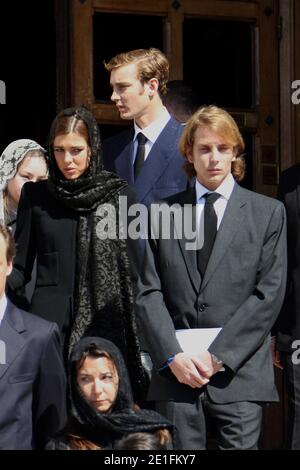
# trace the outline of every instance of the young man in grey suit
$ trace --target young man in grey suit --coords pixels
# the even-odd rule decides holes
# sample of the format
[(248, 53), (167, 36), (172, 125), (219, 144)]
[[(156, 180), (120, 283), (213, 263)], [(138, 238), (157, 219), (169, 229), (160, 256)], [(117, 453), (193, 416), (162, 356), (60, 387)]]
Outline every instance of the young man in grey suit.
[(188, 181), (186, 176), (182, 170), (184, 159), (178, 149), (178, 144), (182, 131), (182, 126), (169, 113), (162, 103), (162, 98), (167, 92), (167, 83), (169, 75), (169, 63), (164, 54), (158, 49), (151, 48), (149, 49), (141, 49), (119, 54), (113, 58), (105, 65), (110, 74), (110, 83), (113, 91), (111, 98), (117, 107), (122, 119), (134, 121), (132, 126), (120, 134), (105, 140), (103, 144), (103, 152), (105, 169), (116, 173), (130, 184), (136, 193), (138, 201), (146, 205), (186, 189)]
[[(214, 106), (200, 108), (188, 121), (180, 143), (181, 149), (186, 158), (186, 170), (190, 176), (196, 176), (196, 186), (167, 199), (152, 213), (153, 237), (148, 239), (137, 301), (137, 311), (143, 338), (155, 365), (147, 399), (156, 401), (157, 410), (164, 414), (176, 425), (175, 449), (204, 449), (206, 445), (206, 416), (210, 416), (217, 428), (217, 445), (219, 449), (256, 449), (260, 433), (263, 403), (278, 400), (270, 350), (270, 330), (280, 310), (284, 295), (286, 279), (286, 227), (284, 206), (276, 200), (241, 188), (234, 179), (240, 180), (244, 170), (242, 157), (244, 143), (235, 122), (227, 112)], [(178, 330), (182, 329), (190, 335), (193, 329), (222, 328), (209, 345), (203, 348), (200, 338), (190, 350), (180, 346)], [(191, 230), (181, 230), (180, 215), (186, 224), (197, 221), (195, 235), (203, 228), (204, 242), (194, 245), (197, 249), (191, 249)], [(155, 216), (159, 216), (159, 209), (164, 211), (163, 224), (168, 219), (170, 236), (166, 237), (166, 225), (161, 228)]]
[(44, 447), (48, 437), (60, 429), (64, 425), (66, 417), (66, 398), (65, 375), (61, 351), (59, 332), (56, 325), (19, 309), (12, 304), (6, 297), (4, 292), (7, 277), (12, 271), (12, 261), (15, 251), (15, 245), (10, 231), (0, 224), (0, 431), (0, 450), (30, 450)]

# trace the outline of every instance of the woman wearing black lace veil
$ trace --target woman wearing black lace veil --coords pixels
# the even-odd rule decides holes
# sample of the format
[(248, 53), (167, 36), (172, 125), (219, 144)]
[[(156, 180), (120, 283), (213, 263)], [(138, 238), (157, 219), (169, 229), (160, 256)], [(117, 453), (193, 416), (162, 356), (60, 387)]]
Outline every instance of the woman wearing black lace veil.
[(102, 338), (94, 337), (86, 337), (79, 341), (75, 346), (70, 357), (68, 373), (70, 396), (70, 416), (69, 423), (63, 431), (49, 442), (46, 448), (50, 450), (91, 450), (112, 449), (121, 437), (136, 433), (152, 433), (157, 434), (162, 445), (171, 440), (172, 425), (163, 417), (154, 411), (136, 409), (134, 405), (126, 367), (120, 352), (113, 343)]
[[(9, 280), (10, 289), (16, 290), (29, 283), (33, 261), (37, 256), (37, 279), (29, 311), (57, 323), (63, 335), (66, 354), (81, 337), (88, 334), (100, 335), (114, 342), (120, 349), (132, 373), (132, 378), (137, 398), (143, 386), (144, 377), (140, 360), (133, 303), (132, 277), (134, 272), (129, 263), (128, 248), (133, 240), (119, 239), (119, 195), (127, 196), (128, 205), (134, 200), (126, 182), (114, 174), (103, 170), (100, 134), (97, 122), (89, 111), (82, 107), (67, 109), (58, 114), (51, 127), (48, 152), (49, 176), (48, 181), (33, 184), (27, 183), (23, 189), (19, 206), (15, 238), (18, 248), (13, 272)], [(102, 217), (116, 225), (116, 238), (104, 238), (99, 236), (100, 209), (107, 205), (114, 210), (102, 211)]]

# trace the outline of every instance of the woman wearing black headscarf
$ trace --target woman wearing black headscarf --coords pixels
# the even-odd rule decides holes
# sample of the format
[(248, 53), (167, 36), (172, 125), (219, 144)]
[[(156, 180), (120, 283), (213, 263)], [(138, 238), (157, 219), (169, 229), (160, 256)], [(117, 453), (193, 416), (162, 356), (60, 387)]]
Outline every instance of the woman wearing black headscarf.
[[(132, 271), (128, 256), (128, 246), (132, 246), (132, 240), (125, 240), (119, 237), (119, 195), (127, 196), (128, 205), (134, 201), (126, 182), (114, 174), (103, 170), (103, 164), (99, 128), (92, 114), (83, 107), (66, 109), (57, 115), (51, 127), (48, 152), (49, 174), (48, 181), (33, 184), (25, 183), (20, 200), (15, 238), (18, 248), (13, 272), (9, 280), (10, 288), (16, 291), (30, 280), (33, 261), (37, 257), (37, 279), (29, 311), (57, 323), (63, 335), (66, 354), (81, 337), (89, 333), (103, 336), (114, 342), (120, 349), (132, 373), (131, 377), (138, 397), (145, 383), (140, 358), (133, 304)], [(104, 237), (99, 228), (104, 219), (110, 228), (115, 226), (115, 237)]]
[(113, 343), (102, 338), (96, 337), (86, 337), (79, 341), (75, 346), (70, 357), (68, 374), (70, 395), (70, 416), (69, 423), (63, 431), (49, 442), (47, 446), (47, 450), (91, 450), (112, 449), (123, 436), (135, 433), (154, 433), (159, 435), (161, 444), (165, 444), (166, 440), (171, 440), (172, 425), (162, 416), (152, 410), (136, 410), (134, 405), (126, 367), (120, 352)]

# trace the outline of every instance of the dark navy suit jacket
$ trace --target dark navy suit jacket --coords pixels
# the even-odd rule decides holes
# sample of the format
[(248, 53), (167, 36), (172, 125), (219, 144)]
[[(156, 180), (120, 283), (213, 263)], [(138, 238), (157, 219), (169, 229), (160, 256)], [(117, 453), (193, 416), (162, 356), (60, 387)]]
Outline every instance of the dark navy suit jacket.
[(300, 255), (299, 244), (300, 222), (300, 165), (297, 164), (284, 171), (281, 175), (278, 188), (278, 197), (284, 203), (287, 214), (287, 235), (288, 257), (288, 280), (285, 301), (277, 323), (274, 329), (274, 334), (277, 334), (277, 346), (280, 351), (293, 352), (292, 343), (300, 338), (300, 278), (299, 274), (300, 270)]
[(104, 140), (103, 145), (104, 165), (106, 170), (114, 172), (127, 181), (134, 190), (139, 202), (147, 206), (153, 202), (157, 201), (184, 190), (188, 188), (188, 181), (183, 169), (184, 159), (179, 151), (178, 144), (183, 128), (184, 127), (173, 118), (171, 118), (161, 132), (153, 146), (146, 160), (136, 181), (134, 181), (133, 166), (133, 146), (134, 128), (132, 127), (121, 133), (108, 139)]
[(38, 448), (43, 448), (48, 438), (65, 424), (66, 414), (66, 399), (65, 378), (58, 327), (52, 323), (17, 308), (9, 301), (0, 328), (0, 450), (26, 450)]

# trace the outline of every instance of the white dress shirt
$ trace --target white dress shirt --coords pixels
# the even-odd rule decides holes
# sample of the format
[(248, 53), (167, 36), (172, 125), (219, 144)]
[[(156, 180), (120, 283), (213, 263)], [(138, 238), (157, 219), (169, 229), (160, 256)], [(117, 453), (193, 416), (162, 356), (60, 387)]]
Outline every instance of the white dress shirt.
[(214, 191), (209, 190), (205, 187), (196, 179), (196, 199), (198, 212), (198, 217), (200, 218), (204, 209), (205, 202), (205, 198), (203, 196), (207, 193), (215, 192), (221, 195), (215, 202), (213, 205), (217, 216), (217, 229), (219, 229), (226, 207), (234, 187), (235, 182), (233, 177), (231, 173), (230, 173), (217, 189)]
[(1, 323), (3, 319), (7, 306), (7, 299), (5, 295), (4, 294), (0, 300), (0, 326), (1, 324)]
[(149, 125), (142, 130), (134, 121), (134, 128), (135, 132), (133, 142), (134, 146), (133, 153), (133, 162), (136, 156), (138, 143), (136, 138), (138, 133), (142, 132), (148, 139), (145, 145), (145, 161), (152, 147), (171, 117), (169, 113), (165, 107), (163, 107), (162, 111), (159, 117)]

